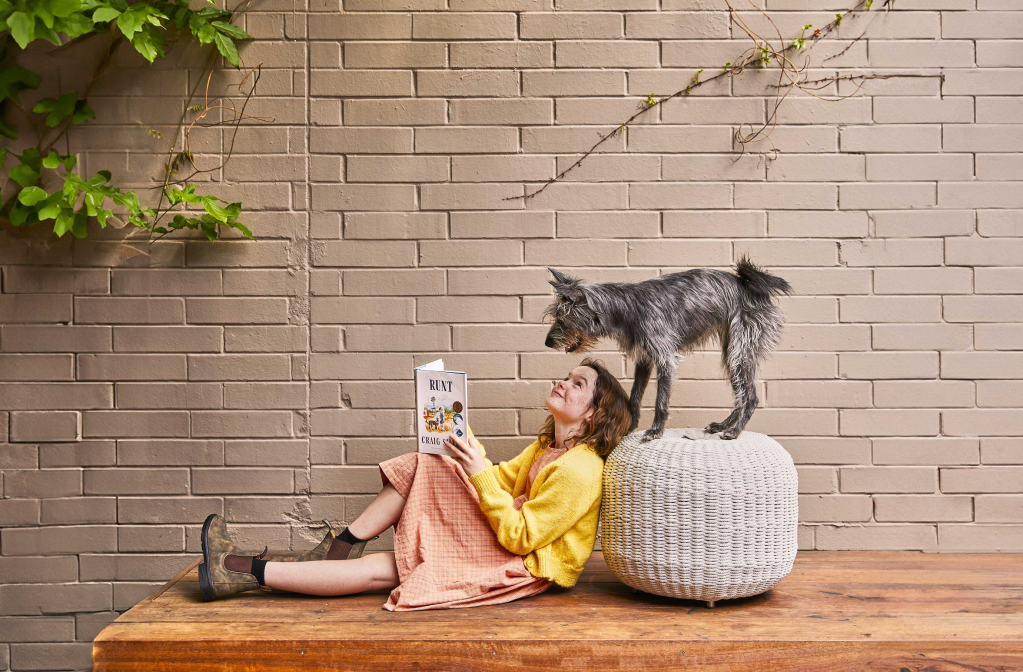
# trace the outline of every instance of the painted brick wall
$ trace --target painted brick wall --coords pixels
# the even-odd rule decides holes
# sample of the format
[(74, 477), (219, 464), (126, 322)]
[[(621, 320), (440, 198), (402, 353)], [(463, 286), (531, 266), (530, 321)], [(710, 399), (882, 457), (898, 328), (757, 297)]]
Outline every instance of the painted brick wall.
[[(859, 72), (945, 74), (945, 78), (887, 79), (823, 90), (852, 97), (832, 103), (794, 92), (782, 105), (771, 138), (740, 155), (731, 137), (740, 124), (762, 124), (771, 108), (771, 79), (752, 71), (656, 109), (560, 183), (530, 202), (507, 200), (543, 183), (635, 111), (644, 97), (682, 89), (698, 68), (717, 69), (750, 46), (719, 0), (344, 0), (256, 0), (244, 24), (258, 40), (241, 50), (245, 66), (264, 65), (250, 113), (275, 118), (240, 130), (227, 167), (210, 174), (215, 194), (243, 202), (257, 241), (164, 240), (147, 255), (118, 258), (119, 231), (97, 231), (84, 241), (50, 240), (36, 232), (3, 232), (0, 317), (0, 669), (87, 669), (92, 637), (109, 621), (190, 562), (199, 551), (198, 527), (210, 511), (225, 514), (238, 541), (252, 547), (309, 548), (323, 533), (316, 520), (353, 521), (381, 486), (376, 463), (414, 448), (411, 367), (439, 356), (470, 373), (474, 427), (494, 459), (508, 459), (530, 442), (551, 379), (563, 375), (579, 358), (544, 350), (540, 313), (549, 300), (548, 264), (591, 280), (637, 280), (691, 267), (727, 268), (742, 252), (791, 282), (797, 294), (781, 301), (789, 324), (758, 385), (761, 406), (747, 429), (771, 434), (791, 452), (800, 471), (802, 549), (1023, 550), (1023, 189), (1021, 42), (1023, 15), (1016, 0), (897, 0), (895, 11), (846, 19), (837, 35), (811, 50), (810, 77)], [(87, 172), (110, 167), (120, 182), (144, 184), (164, 160), (149, 127), (171, 134), (187, 88), (197, 84), (197, 51), (183, 50), (151, 68), (123, 52), (90, 98), (100, 120), (73, 131), (66, 149), (80, 152)], [(669, 426), (700, 426), (726, 416), (732, 399), (712, 347), (681, 365)], [(847, 6), (835, 0), (766, 0), (787, 39), (805, 22), (821, 26)], [(67, 86), (89, 72), (96, 50), (84, 45), (74, 59), (38, 61)], [(208, 166), (220, 163), (232, 136), (221, 127), (193, 135), (193, 147)], [(621, 355), (609, 350), (600, 355), (625, 383), (632, 371)], [(212, 94), (231, 94), (239, 73), (214, 77)], [(763, 29), (753, 9), (738, 3), (744, 19)], [(370, 547), (391, 548), (389, 533)]]

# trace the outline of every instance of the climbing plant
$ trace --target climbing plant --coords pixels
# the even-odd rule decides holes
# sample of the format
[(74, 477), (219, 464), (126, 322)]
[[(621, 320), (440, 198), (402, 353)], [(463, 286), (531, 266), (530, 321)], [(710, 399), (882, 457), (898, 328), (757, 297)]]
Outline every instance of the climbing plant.
[[(241, 202), (230, 203), (214, 195), (196, 193), (196, 185), (187, 182), (198, 173), (217, 169), (197, 169), (187, 142), (188, 130), (212, 109), (234, 110), (236, 131), (245, 111), (223, 106), (191, 105), (193, 98), (204, 77), (207, 85), (218, 56), (239, 70), (238, 42), (251, 37), (233, 22), (244, 12), (247, 0), (232, 10), (220, 9), (210, 0), (209, 5), (193, 11), (188, 0), (0, 0), (0, 132), (5, 144), (0, 150), (0, 169), (7, 168), (11, 193), (0, 205), (0, 218), (17, 228), (52, 222), (53, 232), (59, 237), (69, 232), (77, 238), (86, 238), (90, 221), (122, 227), (130, 223), (151, 242), (180, 229), (201, 230), (210, 241), (218, 239), (224, 226), (235, 229), (251, 240), (253, 234), (239, 220)], [(173, 141), (169, 143), (157, 208), (143, 207), (136, 193), (111, 184), (111, 171), (99, 170), (88, 176), (81, 175), (77, 155), (63, 155), (55, 148), (71, 129), (96, 119), (86, 97), (109, 65), (117, 49), (126, 43), (151, 63), (165, 56), (175, 44), (194, 40), (206, 49), (204, 66), (188, 97)], [(30, 107), (22, 105), (21, 94), (41, 86), (42, 78), (23, 64), (22, 54), (33, 42), (43, 40), (60, 48), (89, 39), (104, 37), (109, 43), (90, 80), (76, 90), (64, 91), (55, 98), (42, 98)], [(36, 133), (34, 146), (19, 140), (15, 117), (19, 114)], [(258, 66), (242, 80), (255, 72), (246, 104), (258, 79)], [(56, 182), (61, 186), (50, 192), (41, 185)], [(194, 169), (188, 176), (178, 175), (185, 165)], [(186, 128), (187, 113), (199, 114)], [(184, 149), (177, 147), (180, 134), (185, 133)], [(43, 180), (51, 170), (57, 180)], [(23, 148), (20, 153), (9, 146), (15, 143)], [(151, 130), (152, 136), (163, 137), (161, 131)]]
[[(625, 132), (636, 120), (650, 111), (677, 98), (688, 96), (697, 88), (725, 77), (735, 77), (749, 68), (763, 69), (777, 68), (778, 83), (767, 86), (776, 92), (766, 120), (758, 129), (748, 124), (741, 124), (733, 135), (736, 142), (744, 152), (747, 143), (767, 141), (777, 122), (777, 110), (789, 93), (796, 89), (820, 99), (838, 101), (855, 95), (867, 80), (911, 77), (944, 79), (944, 74), (889, 73), (841, 74), (811, 80), (806, 78), (808, 61), (798, 64), (796, 59), (829, 35), (846, 20), (853, 20), (869, 13), (874, 0), (860, 0), (856, 5), (842, 13), (836, 13), (833, 20), (818, 29), (809, 23), (801, 27), (800, 34), (786, 41), (772, 18), (752, 0), (747, 1), (764, 17), (777, 33), (777, 45), (753, 29), (735, 10), (729, 1), (725, 0), (731, 20), (746, 34), (753, 44), (711, 75), (701, 79), (704, 69), (697, 70), (683, 88), (669, 95), (658, 97), (652, 93), (642, 100), (637, 111), (619, 125), (600, 135), (595, 143), (574, 162), (553, 177), (523, 194), (508, 197), (503, 200), (533, 199), (582, 164), (587, 158), (596, 153), (605, 142)], [(857, 83), (856, 88), (848, 94), (834, 97), (821, 95), (817, 92), (843, 80)], [(824, 59), (825, 62), (840, 56), (865, 36), (866, 28), (841, 51)], [(759, 154), (770, 161), (778, 151), (773, 148)], [(882, 8), (887, 11), (893, 8), (895, 0), (883, 0)]]

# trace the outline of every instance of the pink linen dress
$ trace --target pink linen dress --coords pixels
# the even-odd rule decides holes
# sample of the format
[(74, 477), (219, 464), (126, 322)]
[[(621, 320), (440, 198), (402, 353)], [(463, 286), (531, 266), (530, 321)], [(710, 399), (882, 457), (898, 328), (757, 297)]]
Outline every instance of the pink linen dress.
[[(382, 608), (391, 611), (460, 608), (500, 604), (541, 593), (555, 583), (547, 578), (533, 576), (524, 565), (523, 558), (502, 547), (479, 505), (479, 495), (459, 463), (445, 455), (411, 452), (380, 463), (382, 481), (391, 483), (407, 502), (395, 527), (394, 552), (400, 583), (391, 593)], [(526, 492), (513, 500), (517, 510), (527, 501), (536, 473), (568, 451), (547, 447), (529, 471)]]

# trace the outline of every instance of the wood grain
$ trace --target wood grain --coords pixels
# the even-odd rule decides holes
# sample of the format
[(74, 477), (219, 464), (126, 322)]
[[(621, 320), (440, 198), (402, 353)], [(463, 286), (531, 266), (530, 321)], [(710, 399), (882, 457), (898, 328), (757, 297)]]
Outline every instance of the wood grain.
[(769, 592), (749, 598), (719, 601), (713, 610), (698, 602), (646, 594), (619, 583), (596, 551), (576, 587), (555, 588), (534, 597), (492, 607), (404, 612), (382, 610), (388, 590), (331, 598), (252, 592), (205, 604), (200, 599), (194, 564), (103, 630), (94, 642), (94, 668), (97, 672), (206, 670), (447, 670), (620, 669), (776, 670), (958, 672), (1023, 670), (1023, 554), (928, 554), (912, 552), (800, 552), (791, 574)]

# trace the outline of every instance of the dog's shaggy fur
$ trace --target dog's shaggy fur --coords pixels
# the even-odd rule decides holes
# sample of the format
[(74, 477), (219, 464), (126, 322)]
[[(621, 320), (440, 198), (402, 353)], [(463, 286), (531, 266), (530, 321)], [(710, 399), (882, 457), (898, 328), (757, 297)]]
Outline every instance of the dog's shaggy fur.
[(693, 350), (716, 334), (722, 345), (722, 360), (734, 392), (734, 409), (723, 422), (709, 424), (706, 430), (734, 440), (746, 426), (759, 401), (755, 390), (758, 362), (776, 346), (784, 319), (780, 310), (772, 301), (772, 296), (792, 293), (788, 282), (765, 272), (744, 257), (737, 262), (735, 274), (714, 269), (698, 268), (635, 283), (587, 283), (550, 268), (557, 297), (544, 314), (554, 319), (544, 345), (569, 352), (590, 350), (601, 337), (613, 338), (635, 365), (635, 377), (630, 399), (631, 432), (638, 426), (641, 401), (654, 365), (657, 369), (657, 396), (653, 426), (641, 437), (644, 442), (662, 436), (668, 413), (668, 403), (680, 356)]

